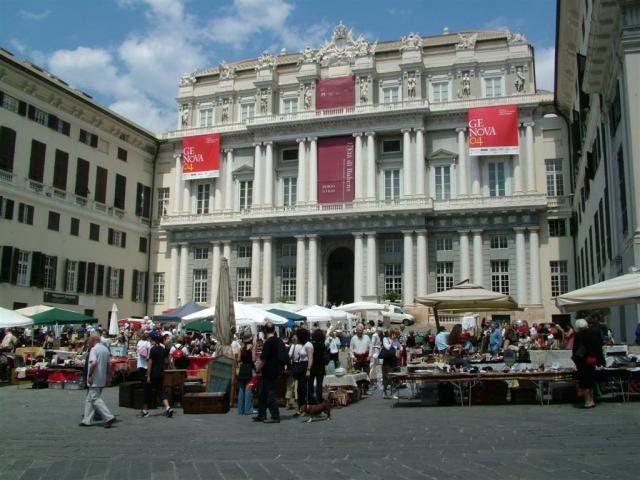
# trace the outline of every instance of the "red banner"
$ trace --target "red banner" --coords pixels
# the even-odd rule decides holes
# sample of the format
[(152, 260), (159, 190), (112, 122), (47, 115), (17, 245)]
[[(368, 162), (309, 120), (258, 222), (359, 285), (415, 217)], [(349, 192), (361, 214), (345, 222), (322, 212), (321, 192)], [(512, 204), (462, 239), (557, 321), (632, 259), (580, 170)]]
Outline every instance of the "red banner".
[(188, 180), (193, 179), (218, 177), (220, 168), (220, 134), (209, 134), (203, 135), (184, 137), (183, 142), (182, 165), (183, 178)]
[(355, 106), (355, 77), (351, 76), (345, 77), (318, 80), (316, 94), (316, 109), (324, 109), (351, 106)]
[(319, 138), (318, 143), (318, 182), (317, 186), (318, 200), (319, 204), (350, 202), (354, 200), (354, 136), (339, 136), (341, 137)]
[(470, 156), (519, 154), (519, 141), (518, 128), (519, 118), (517, 105), (498, 106), (475, 108), (469, 108), (468, 113), (469, 149)]

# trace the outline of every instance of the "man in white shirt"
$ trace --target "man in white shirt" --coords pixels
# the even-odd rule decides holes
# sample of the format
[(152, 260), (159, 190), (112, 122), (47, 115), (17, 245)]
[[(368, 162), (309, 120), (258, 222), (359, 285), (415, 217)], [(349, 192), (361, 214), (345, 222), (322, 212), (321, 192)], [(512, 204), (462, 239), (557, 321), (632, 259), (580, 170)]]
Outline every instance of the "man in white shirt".
[(336, 331), (331, 331), (330, 336), (327, 340), (326, 343), (329, 350), (330, 356), (330, 360), (334, 362), (334, 368), (340, 368), (339, 354), (340, 346), (341, 345), (340, 340), (337, 336)]
[(109, 429), (115, 421), (115, 418), (101, 398), (102, 389), (106, 386), (108, 381), (109, 361), (110, 352), (100, 340), (100, 335), (94, 333), (89, 338), (88, 345), (90, 349), (88, 370), (87, 375), (87, 392), (85, 403), (84, 416), (80, 426), (84, 427), (92, 424), (95, 412), (99, 413), (101, 418), (104, 419), (104, 427)]
[(371, 340), (367, 335), (364, 335), (364, 327), (361, 323), (356, 326), (356, 333), (352, 338), (350, 344), (350, 353), (354, 368), (354, 369), (362, 371), (368, 371), (369, 367)]

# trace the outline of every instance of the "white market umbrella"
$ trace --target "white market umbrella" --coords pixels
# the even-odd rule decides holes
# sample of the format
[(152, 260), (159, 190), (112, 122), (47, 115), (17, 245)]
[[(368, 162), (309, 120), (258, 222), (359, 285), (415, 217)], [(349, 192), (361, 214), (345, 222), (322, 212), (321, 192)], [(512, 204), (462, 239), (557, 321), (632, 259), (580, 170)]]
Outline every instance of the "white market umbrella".
[(344, 311), (329, 309), (316, 305), (314, 305), (298, 311), (297, 313), (307, 318), (307, 323), (339, 321), (347, 319), (347, 315)]
[(34, 315), (52, 310), (54, 307), (49, 306), (45, 305), (33, 305), (35, 306), (26, 307), (16, 310), (18, 314), (30, 317)]
[(447, 290), (420, 297), (414, 299), (419, 303), (440, 310), (463, 312), (496, 311), (503, 311), (522, 310), (514, 300), (508, 295), (484, 289), (483, 287), (469, 283), (461, 283)]
[(282, 325), (287, 323), (288, 319), (284, 317), (255, 306), (236, 302), (233, 303), (234, 307), (236, 319), (236, 324), (238, 327), (243, 326), (262, 325), (269, 321), (275, 325)]
[(10, 310), (0, 307), (0, 328), (5, 328), (24, 327), (32, 325), (34, 323), (32, 319), (28, 317)]
[(558, 307), (567, 312), (596, 309), (627, 304), (640, 304), (640, 271), (638, 271), (613, 278), (579, 289), (561, 295), (556, 298), (556, 303)]
[(210, 307), (193, 313), (186, 316), (182, 318), (183, 323), (187, 323), (198, 320), (211, 318), (215, 318), (216, 307)]
[(335, 310), (345, 311), (346, 312), (351, 313), (367, 311), (379, 311), (387, 309), (386, 305), (372, 302), (355, 302), (335, 307)]
[(109, 336), (117, 336), (119, 331), (118, 324), (118, 308), (115, 302), (112, 306), (109, 323), (109, 328), (108, 332)]

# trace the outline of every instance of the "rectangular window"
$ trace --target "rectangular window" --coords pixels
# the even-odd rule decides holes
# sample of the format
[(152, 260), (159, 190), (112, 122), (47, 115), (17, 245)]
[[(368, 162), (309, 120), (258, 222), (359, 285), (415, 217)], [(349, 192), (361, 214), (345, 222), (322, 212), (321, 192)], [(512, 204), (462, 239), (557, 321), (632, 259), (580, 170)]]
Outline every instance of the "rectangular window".
[(284, 257), (295, 257), (296, 255), (296, 244), (292, 243), (285, 243), (281, 245), (281, 256)]
[(562, 170), (562, 159), (545, 159), (547, 186), (547, 196), (560, 196), (564, 195), (563, 177)]
[(491, 280), (492, 290), (509, 296), (509, 275), (508, 260), (498, 260), (496, 261), (491, 261)]
[(22, 286), (29, 286), (29, 252), (18, 250), (16, 284)]
[(210, 189), (211, 185), (208, 183), (204, 184), (197, 184), (196, 210), (196, 214), (209, 214), (209, 201)]
[(283, 177), (283, 203), (285, 207), (292, 207), (296, 205), (297, 199), (297, 177)]
[(488, 164), (489, 180), (489, 193), (491, 197), (498, 197), (506, 195), (505, 174), (505, 166), (503, 162), (493, 162)]
[(146, 272), (133, 270), (133, 285), (132, 300), (135, 302), (144, 302), (146, 294), (146, 279), (147, 277)]
[(199, 110), (199, 124), (198, 122), (199, 127), (211, 127), (213, 124), (213, 108), (209, 107), (210, 108), (203, 108)]
[(28, 225), (33, 225), (34, 215), (34, 207), (20, 202), (18, 212), (18, 222)]
[(388, 86), (382, 88), (382, 103), (397, 103), (399, 100), (399, 86)]
[(29, 179), (43, 184), (44, 167), (45, 163), (46, 145), (33, 139), (32, 139), (29, 171)]
[(164, 216), (168, 215), (169, 211), (170, 201), (170, 191), (169, 187), (162, 187), (157, 190), (158, 195), (157, 202), (157, 218), (159, 219)]
[(445, 102), (449, 101), (449, 82), (435, 82), (431, 84), (432, 96), (432, 101), (437, 103), (440, 102)]
[(561, 237), (566, 236), (566, 219), (551, 219), (548, 221), (549, 229), (549, 237)]
[(79, 236), (79, 223), (80, 223), (78, 218), (71, 218), (70, 223), (70, 235), (75, 236)]
[(194, 259), (197, 260), (204, 260), (209, 258), (209, 248), (207, 247), (198, 247), (194, 248)]
[(255, 113), (255, 104), (253, 103), (245, 103), (241, 104), (240, 118), (241, 122), (245, 122), (249, 119), (254, 117)]
[(449, 251), (453, 249), (453, 245), (452, 238), (436, 238), (436, 251)]
[(207, 302), (208, 290), (208, 269), (194, 269), (193, 272), (193, 300), (198, 303), (203, 303)]
[(109, 282), (109, 296), (115, 298), (120, 296), (119, 294), (121, 289), (120, 288), (121, 274), (122, 270), (118, 269), (114, 269), (112, 268), (110, 273)]
[(552, 297), (556, 297), (568, 292), (568, 270), (567, 261), (550, 261), (551, 281), (551, 285)]
[(251, 246), (245, 245), (239, 245), (237, 249), (237, 254), (238, 258), (251, 258), (252, 254), (252, 251)]
[(506, 235), (493, 235), (495, 236), (491, 236), (490, 245), (491, 249), (504, 249), (508, 248), (508, 239)]
[(114, 197), (114, 207), (121, 210), (125, 210), (126, 186), (126, 177), (116, 174), (115, 188)]
[(97, 148), (98, 144), (98, 136), (94, 134), (88, 132), (82, 129), (80, 129), (79, 136), (79, 141), (94, 148)]
[(296, 297), (296, 266), (283, 266), (281, 273), (281, 297), (291, 300), (295, 301)]
[(382, 143), (382, 152), (385, 153), (399, 153), (401, 152), (402, 144), (401, 140), (397, 139), (394, 139), (390, 140), (383, 140)]
[(136, 186), (135, 216), (145, 218), (150, 218), (150, 210), (151, 192), (151, 188), (142, 184), (138, 182)]
[(66, 268), (65, 281), (65, 292), (76, 292), (77, 271), (78, 267), (78, 262), (76, 261), (67, 260)]
[(298, 149), (285, 149), (281, 151), (282, 161), (284, 162), (293, 162), (298, 160)]
[(90, 223), (89, 235), (89, 239), (93, 241), (99, 241), (100, 231), (100, 225), (92, 223)]
[(116, 230), (109, 227), (108, 232), (108, 244), (116, 246), (122, 248), (126, 248), (126, 232)]
[(154, 273), (153, 282), (153, 290), (152, 299), (153, 303), (164, 303), (165, 289), (165, 272), (158, 272)]
[(240, 181), (240, 211), (247, 210), (251, 208), (252, 200), (253, 181), (248, 180), (246, 181)]
[(385, 294), (393, 292), (397, 293), (401, 295), (402, 293), (402, 263), (391, 263), (384, 265), (385, 279), (384, 277), (385, 285)]
[(503, 95), (502, 88), (502, 77), (490, 77), (484, 78), (485, 92), (485, 97), (490, 98), (496, 97), (500, 97)]
[(76, 172), (75, 195), (84, 198), (88, 197), (89, 190), (88, 186), (89, 178), (89, 170), (90, 166), (89, 162), (83, 159), (79, 158), (77, 159)]
[(600, 225), (600, 221), (599, 212), (596, 210), (594, 217), (595, 241), (595, 245), (597, 272), (600, 272), (602, 267), (601, 260), (601, 244), (599, 240)]
[(14, 201), (10, 199), (5, 198), (4, 200), (4, 204), (0, 205), (2, 212), (2, 218), (3, 218), (7, 220), (12, 220), (14, 215)]
[(108, 171), (101, 167), (97, 166), (96, 171), (96, 175), (94, 197), (95, 201), (102, 204), (106, 204), (106, 197), (107, 181)]
[(384, 250), (385, 254), (398, 254), (402, 253), (402, 240), (398, 239), (386, 239), (384, 242)]
[(56, 212), (50, 211), (48, 217), (48, 229), (51, 230), (55, 231), (59, 231), (60, 223), (60, 214)]
[(142, 253), (147, 253), (148, 249), (148, 238), (146, 237), (140, 237), (139, 240), (139, 252)]
[(32, 105), (29, 105), (28, 108), (28, 115), (27, 113), (28, 118), (42, 125), (48, 125), (48, 114)]
[(295, 113), (298, 111), (298, 98), (286, 98), (284, 99), (283, 100), (283, 112), (284, 114)]
[(437, 292), (444, 291), (450, 289), (453, 285), (454, 281), (453, 276), (453, 262), (437, 262), (436, 267), (436, 288)]
[[(2, 101), (2, 107), (15, 113), (21, 113), (18, 111), (27, 109), (25, 104), (14, 97), (4, 93), (1, 95)], [(24, 107), (21, 109), (19, 104), (23, 104)], [(20, 115), (25, 115), (24, 110)]]
[(3, 126), (4, 127), (0, 127), (0, 170), (7, 172), (13, 172), (14, 159), (15, 155), (16, 133), (14, 130)]
[(392, 170), (384, 170), (385, 194), (385, 200), (390, 201), (399, 199), (400, 195), (400, 170), (396, 169)]
[(625, 173), (625, 167), (622, 147), (619, 147), (617, 158), (618, 176), (618, 185), (620, 209), (620, 213), (622, 222), (622, 232), (626, 235), (628, 231), (628, 219), (627, 206)]
[(60, 150), (56, 150), (55, 155), (54, 167), (53, 182), (53, 187), (61, 192), (65, 192), (67, 188), (68, 164), (69, 154), (66, 152)]
[(250, 297), (251, 293), (251, 268), (236, 268), (237, 276), (236, 288), (237, 296), (237, 300), (241, 300), (246, 297)]
[(56, 284), (56, 277), (57, 257), (51, 256), (45, 256), (43, 266), (44, 266), (43, 279), (43, 288), (49, 290), (55, 290)]
[(435, 200), (446, 200), (450, 199), (451, 195), (451, 185), (450, 170), (450, 166), (435, 166)]
[(120, 147), (118, 147), (117, 152), (117, 157), (118, 159), (126, 162), (128, 157), (128, 151)]

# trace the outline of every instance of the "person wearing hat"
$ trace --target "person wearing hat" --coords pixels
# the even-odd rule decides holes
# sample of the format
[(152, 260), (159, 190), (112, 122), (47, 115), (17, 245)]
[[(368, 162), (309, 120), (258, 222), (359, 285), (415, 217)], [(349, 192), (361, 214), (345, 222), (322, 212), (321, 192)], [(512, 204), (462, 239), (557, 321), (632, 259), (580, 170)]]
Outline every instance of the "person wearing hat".
[(237, 407), (239, 415), (249, 415), (253, 413), (253, 393), (251, 388), (246, 388), (254, 374), (255, 366), (255, 351), (253, 343), (253, 334), (248, 331), (243, 334), (241, 345), (236, 355), (236, 360), (239, 366), (237, 377), (238, 387)]
[(165, 416), (170, 419), (173, 415), (173, 409), (170, 407), (167, 394), (163, 387), (163, 380), (165, 364), (165, 358), (167, 351), (162, 343), (163, 339), (160, 332), (153, 330), (149, 336), (153, 345), (150, 350), (149, 354), (146, 381), (144, 385), (144, 402), (140, 417), (147, 418), (150, 414), (148, 410), (153, 395), (160, 397), (165, 410)]

